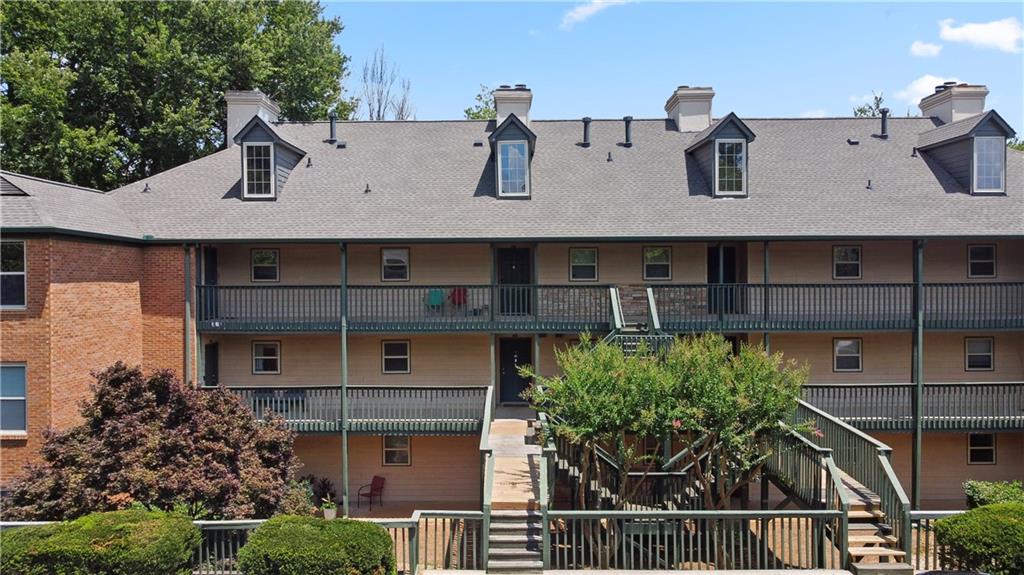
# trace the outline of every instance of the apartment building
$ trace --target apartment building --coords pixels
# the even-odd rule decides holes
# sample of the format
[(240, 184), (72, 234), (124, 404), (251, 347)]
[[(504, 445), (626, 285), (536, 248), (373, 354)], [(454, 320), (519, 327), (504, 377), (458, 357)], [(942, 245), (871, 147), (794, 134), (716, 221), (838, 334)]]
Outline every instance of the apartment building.
[(558, 373), (553, 352), (585, 333), (649, 336), (718, 331), (738, 342), (760, 343), (811, 366), (806, 400), (890, 444), (901, 480), (911, 485), (914, 391), (923, 387), (920, 502), (926, 506), (960, 506), (962, 480), (1024, 478), (1024, 155), (1005, 146), (1015, 131), (994, 111), (985, 111), (985, 86), (945, 83), (921, 102), (921, 117), (791, 119), (712, 115), (713, 90), (682, 86), (669, 95), (663, 119), (531, 119), (532, 91), (520, 84), (495, 91), (496, 121), (294, 122), (279, 120), (277, 106), (261, 92), (227, 93), (229, 146), (220, 152), (107, 193), (3, 173), (3, 398), (1, 481), (8, 482), (38, 449), (44, 428), (71, 425), (90, 372), (120, 359), (149, 368), (172, 367), (196, 385), (233, 387), (257, 412), (282, 412), (296, 431), (303, 473), (332, 479), (356, 508), (360, 487), (384, 476), (386, 500), (455, 508), (480, 506), (480, 431), (491, 408), (520, 405), (527, 385), (515, 366), (532, 363), (542, 374)]

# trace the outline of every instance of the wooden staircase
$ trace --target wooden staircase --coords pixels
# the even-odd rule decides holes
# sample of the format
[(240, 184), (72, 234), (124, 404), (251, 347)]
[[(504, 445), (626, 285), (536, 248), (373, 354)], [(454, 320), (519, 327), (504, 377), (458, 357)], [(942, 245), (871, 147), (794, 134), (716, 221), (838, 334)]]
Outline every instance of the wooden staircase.
[(488, 543), (487, 572), (507, 574), (532, 573), (541, 573), (543, 569), (541, 550), (542, 515), (532, 510), (491, 511), (490, 527), (488, 535)]
[(913, 575), (913, 569), (906, 562), (906, 552), (898, 548), (898, 539), (893, 533), (892, 528), (887, 522), (885, 513), (880, 509), (880, 497), (848, 475), (843, 473), (841, 477), (842, 484), (849, 496), (850, 508), (848, 515), (848, 552), (851, 571), (856, 574), (873, 574), (882, 573), (894, 575)]

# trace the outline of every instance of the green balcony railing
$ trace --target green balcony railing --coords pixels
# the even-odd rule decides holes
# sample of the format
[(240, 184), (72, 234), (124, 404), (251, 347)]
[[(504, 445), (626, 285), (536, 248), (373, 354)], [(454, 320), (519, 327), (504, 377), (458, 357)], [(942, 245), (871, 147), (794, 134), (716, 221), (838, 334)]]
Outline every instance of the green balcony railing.
[[(473, 434), (480, 431), (485, 413), (487, 387), (449, 386), (403, 386), (399, 387), (349, 386), (348, 391), (348, 428), (351, 433), (398, 434)], [(341, 400), (340, 387), (229, 387), (231, 392), (238, 394), (260, 419), (270, 412), (283, 417), (292, 429), (301, 433), (335, 433), (341, 431)]]
[[(789, 331), (906, 330), (912, 328), (913, 304), (913, 283), (878, 284), (836, 284), (696, 284), (651, 286), (662, 329), (675, 332), (720, 331)], [(1024, 329), (1024, 282), (997, 283), (925, 284), (923, 303), (925, 329)]]
[[(969, 431), (974, 430), (1024, 430), (1024, 382), (997, 382), (993, 383), (927, 383), (923, 388), (922, 427), (927, 430)], [(913, 406), (914, 384), (852, 384), (804, 385), (804, 401), (858, 429), (874, 431), (907, 431), (913, 429)]]
[[(610, 295), (607, 286), (471, 285), (374, 285), (347, 287), (347, 317), (349, 330), (355, 332), (407, 331), (604, 331), (610, 329), (611, 319)], [(339, 332), (341, 323), (340, 286), (274, 286), (198, 286), (196, 307), (199, 330), (205, 331), (290, 332)]]

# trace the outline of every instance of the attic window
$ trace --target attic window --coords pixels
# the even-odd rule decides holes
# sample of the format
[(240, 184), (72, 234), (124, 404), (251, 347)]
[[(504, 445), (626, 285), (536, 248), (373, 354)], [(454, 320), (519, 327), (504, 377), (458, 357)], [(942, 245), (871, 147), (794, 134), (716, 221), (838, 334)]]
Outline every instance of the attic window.
[(273, 174), (274, 154), (273, 144), (268, 142), (246, 142), (243, 146), (244, 161), (243, 180), (244, 198), (273, 198), (275, 194), (275, 186)]
[(498, 146), (498, 174), (499, 196), (524, 197), (530, 195), (529, 182), (529, 150), (528, 141), (499, 141)]
[(974, 137), (974, 192), (983, 193), (999, 193), (1004, 192), (1005, 155), (1005, 137)]
[(740, 139), (717, 139), (715, 143), (715, 165), (716, 169), (715, 182), (715, 196), (742, 196), (746, 194), (746, 140)]

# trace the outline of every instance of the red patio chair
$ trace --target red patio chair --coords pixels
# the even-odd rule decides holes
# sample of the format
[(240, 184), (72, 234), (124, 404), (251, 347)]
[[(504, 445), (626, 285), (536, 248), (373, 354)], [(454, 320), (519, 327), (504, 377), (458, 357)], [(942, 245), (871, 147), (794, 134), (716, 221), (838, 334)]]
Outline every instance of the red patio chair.
[(385, 483), (385, 478), (378, 476), (374, 476), (370, 484), (364, 485), (359, 488), (357, 493), (358, 497), (357, 502), (357, 508), (361, 506), (361, 500), (365, 497), (369, 499), (370, 510), (372, 511), (372, 502), (374, 497), (377, 497), (380, 505), (383, 506), (382, 495)]

